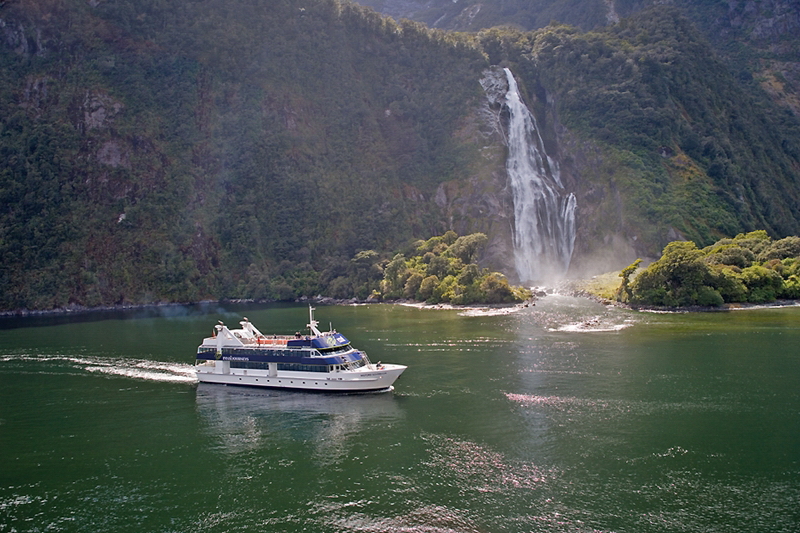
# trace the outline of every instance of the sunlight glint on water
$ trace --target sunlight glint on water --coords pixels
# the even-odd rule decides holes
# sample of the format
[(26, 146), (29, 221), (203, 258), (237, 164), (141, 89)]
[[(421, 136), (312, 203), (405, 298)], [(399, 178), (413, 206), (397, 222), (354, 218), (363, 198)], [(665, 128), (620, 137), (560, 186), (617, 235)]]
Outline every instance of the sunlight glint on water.
[[(319, 307), (317, 313), (375, 358), (410, 365), (391, 394), (333, 396), (196, 384), (191, 373), (192, 356), (199, 340), (218, 319), (229, 321), (243, 314), (268, 331), (293, 333), (308, 311), (301, 306), (230, 308), (208, 314), (56, 323), (32, 328), (18, 322), (0, 332), (0, 525), (8, 531), (233, 531), (410, 532), (796, 531), (800, 486), (799, 355), (784, 347), (800, 345), (800, 309), (694, 315), (644, 315), (563, 296), (547, 296), (534, 306), (507, 313), (423, 310), (398, 306)], [(113, 329), (114, 335), (91, 333)]]

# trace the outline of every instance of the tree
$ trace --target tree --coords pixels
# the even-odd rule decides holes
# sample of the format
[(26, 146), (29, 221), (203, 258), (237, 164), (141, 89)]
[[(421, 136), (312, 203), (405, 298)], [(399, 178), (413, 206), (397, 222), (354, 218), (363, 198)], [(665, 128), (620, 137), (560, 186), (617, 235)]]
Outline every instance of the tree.
[[(727, 302), (767, 302), (780, 298), (796, 298), (800, 294), (798, 285), (800, 262), (800, 237), (789, 237), (773, 242), (764, 230), (759, 230), (720, 240), (716, 243), (699, 251), (693, 242), (680, 241), (667, 244), (661, 258), (643, 271), (629, 286), (629, 301), (648, 305), (681, 306), (693, 305), (714, 306)], [(624, 301), (626, 295), (624, 274), (630, 274), (631, 265), (622, 272), (623, 284), (618, 291), (617, 298)]]
[(632, 294), (632, 301), (651, 305), (682, 306), (699, 305), (698, 297), (705, 301), (711, 301), (705, 288), (711, 276), (710, 267), (703, 262), (703, 253), (692, 241), (675, 241), (666, 246), (660, 259), (648, 266), (634, 281), (631, 286)]
[(389, 298), (396, 298), (402, 296), (405, 283), (409, 275), (409, 271), (406, 265), (406, 261), (403, 254), (397, 253), (384, 269), (384, 278), (382, 284), (382, 290), (384, 295)]
[(773, 259), (782, 259), (796, 257), (800, 257), (800, 237), (794, 236), (790, 236), (774, 242), (761, 252), (758, 256), (758, 260), (763, 262)]
[(406, 298), (412, 299), (416, 298), (421, 286), (423, 279), (424, 279), (423, 275), (418, 272), (413, 272), (409, 277), (406, 282), (404, 286), (403, 295)]
[(480, 287), (485, 296), (487, 303), (505, 303), (515, 301), (516, 297), (506, 278), (500, 273), (494, 272), (487, 275), (482, 282)]
[(732, 268), (724, 266), (713, 266), (711, 272), (712, 272), (711, 279), (712, 284), (723, 298), (724, 302), (742, 302), (747, 301), (747, 295), (748, 291), (740, 272)]
[(427, 271), (429, 275), (435, 275), (441, 279), (448, 275), (450, 268), (450, 263), (446, 257), (438, 256), (434, 256), (429, 262)]
[(474, 262), (478, 254), (483, 248), (488, 241), (488, 237), (482, 233), (475, 233), (470, 235), (459, 237), (452, 244), (448, 250), (448, 253), (461, 260), (466, 265)]
[(712, 246), (712, 251), (705, 258), (706, 263), (713, 265), (715, 264), (737, 266), (735, 267), (744, 268), (750, 265), (755, 259), (755, 254), (748, 248), (746, 248), (732, 242), (732, 243), (719, 246)]
[(439, 279), (436, 275), (431, 275), (424, 278), (421, 282), (416, 296), (417, 300), (426, 301), (431, 298), (436, 287), (439, 283)]
[(379, 254), (373, 250), (366, 250), (357, 253), (350, 261), (348, 270), (350, 279), (352, 280), (354, 295), (359, 298), (364, 299), (374, 290), (378, 288), (379, 282), (383, 273), (378, 263), (379, 259)]
[(783, 285), (783, 281), (780, 275), (775, 271), (759, 265), (754, 265), (742, 270), (741, 275), (744, 283), (748, 290), (748, 302), (759, 303), (774, 301), (780, 292)]
[(501, 274), (483, 270), (474, 262), (488, 239), (482, 232), (461, 237), (449, 230), (444, 235), (432, 237), (425, 241), (414, 242), (412, 255), (408, 258), (398, 253), (385, 267), (380, 287), (385, 298), (405, 297), (435, 303), (443, 301), (456, 304), (521, 302), (531, 297), (530, 291), (521, 287), (511, 287)]
[(734, 238), (732, 242), (741, 247), (749, 249), (755, 254), (759, 254), (769, 247), (772, 241), (772, 240), (765, 230), (758, 230), (743, 234), (739, 234)]
[(623, 269), (619, 275), (623, 279), (619, 288), (618, 288), (616, 297), (618, 301), (622, 301), (625, 302), (630, 300), (632, 296), (632, 292), (629, 286), (630, 278), (637, 269), (642, 261), (641, 259), (637, 259), (634, 263)]

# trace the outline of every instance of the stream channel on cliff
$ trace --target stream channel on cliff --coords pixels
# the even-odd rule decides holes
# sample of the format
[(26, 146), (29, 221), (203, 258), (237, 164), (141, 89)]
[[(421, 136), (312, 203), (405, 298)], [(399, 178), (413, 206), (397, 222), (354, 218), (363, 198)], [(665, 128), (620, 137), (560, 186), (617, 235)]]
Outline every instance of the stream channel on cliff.
[(330, 323), (375, 360), (409, 365), (390, 393), (341, 396), (196, 384), (192, 370), (195, 348), (219, 320), (234, 326), (244, 314), (265, 333), (293, 333), (307, 323), (305, 305), (210, 305), (66, 316), (6, 318), (0, 322), (0, 532), (66, 531), (75, 532), (596, 532), (797, 532), (800, 518), (800, 307), (692, 314), (650, 314), (605, 307), (592, 301), (556, 295), (541, 299), (536, 306), (511, 310), (431, 310), (397, 305), (319, 306), (315, 315), (325, 330)]

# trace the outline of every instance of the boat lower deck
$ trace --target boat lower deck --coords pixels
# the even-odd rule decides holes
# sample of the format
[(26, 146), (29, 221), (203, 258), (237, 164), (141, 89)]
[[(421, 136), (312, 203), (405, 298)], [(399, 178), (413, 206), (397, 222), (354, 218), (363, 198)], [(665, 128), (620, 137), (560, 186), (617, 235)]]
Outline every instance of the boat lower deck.
[(226, 372), (221, 372), (214, 364), (198, 364), (196, 368), (196, 374), (199, 382), (261, 387), (340, 392), (390, 390), (394, 382), (406, 367), (399, 365), (385, 365), (378, 370), (355, 372), (336, 372), (330, 373), (308, 372), (279, 372), (275, 375), (271, 375), (268, 371), (237, 368), (231, 368)]

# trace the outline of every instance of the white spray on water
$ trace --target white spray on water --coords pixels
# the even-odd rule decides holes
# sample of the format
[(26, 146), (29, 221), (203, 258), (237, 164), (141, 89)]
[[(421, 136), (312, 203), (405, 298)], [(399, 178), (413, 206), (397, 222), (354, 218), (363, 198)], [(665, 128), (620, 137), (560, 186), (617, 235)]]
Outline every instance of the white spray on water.
[(508, 129), (508, 155), (506, 166), (513, 193), (515, 222), (514, 235), (515, 265), (520, 282), (527, 283), (559, 280), (565, 275), (569, 266), (575, 242), (575, 215), (577, 204), (574, 194), (566, 192), (561, 182), (557, 163), (546, 154), (543, 141), (537, 127), (535, 118), (521, 99), (516, 81), (509, 69), (504, 68), (508, 84), (505, 102), (510, 114)]

